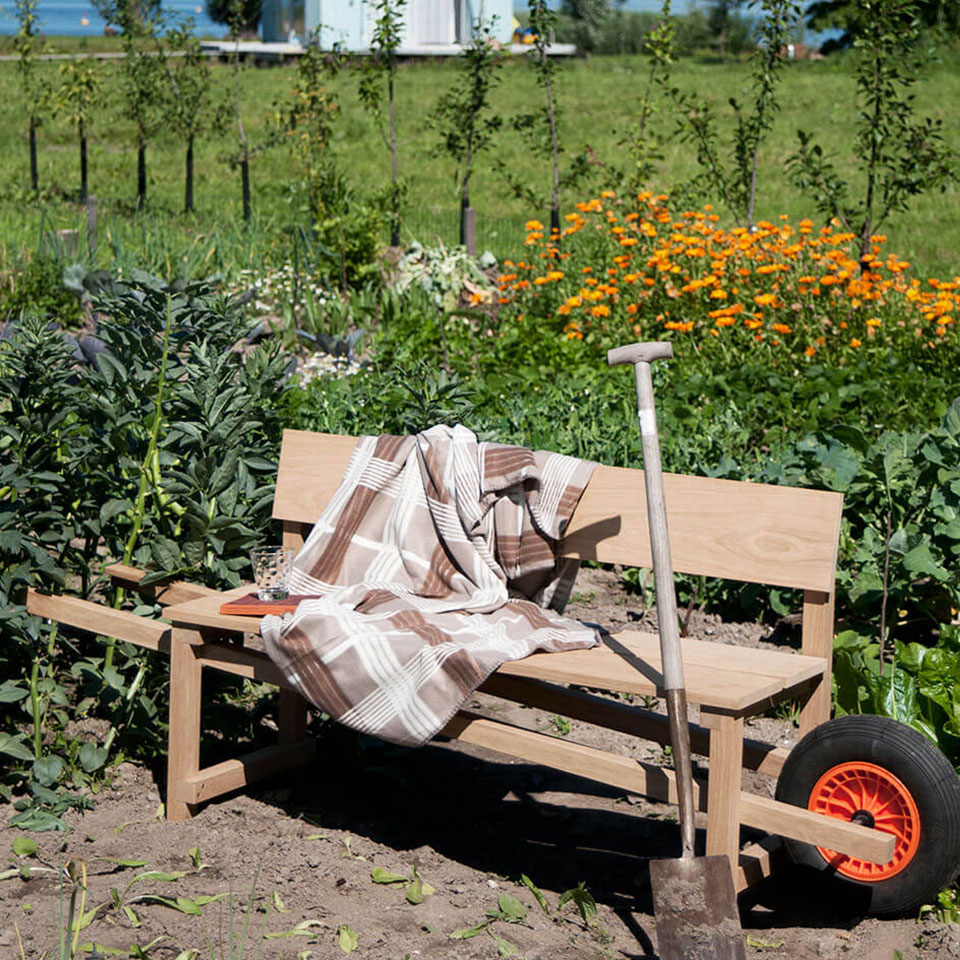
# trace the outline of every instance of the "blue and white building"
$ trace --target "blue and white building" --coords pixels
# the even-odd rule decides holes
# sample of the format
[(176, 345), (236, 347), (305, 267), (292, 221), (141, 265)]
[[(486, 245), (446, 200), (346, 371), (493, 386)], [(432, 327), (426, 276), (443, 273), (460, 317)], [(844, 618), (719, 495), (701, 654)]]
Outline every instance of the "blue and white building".
[[(263, 0), (261, 24), (264, 43), (303, 42), (316, 32), (322, 47), (328, 49), (338, 43), (344, 51), (357, 52), (368, 50), (377, 16), (376, 4), (371, 0)], [(404, 25), (400, 54), (438, 55), (456, 53), (460, 46), (469, 42), (473, 26), (479, 18), (488, 21), (495, 17), (493, 34), (504, 46), (510, 43), (513, 31), (513, 0), (408, 0), (401, 11)]]

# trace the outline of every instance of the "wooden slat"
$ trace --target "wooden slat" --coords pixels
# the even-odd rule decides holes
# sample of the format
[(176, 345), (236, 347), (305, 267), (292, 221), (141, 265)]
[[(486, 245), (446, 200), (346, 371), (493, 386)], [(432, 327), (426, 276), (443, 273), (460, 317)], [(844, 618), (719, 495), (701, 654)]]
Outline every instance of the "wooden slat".
[(287, 685), (282, 673), (265, 653), (247, 648), (230, 646), (219, 643), (206, 643), (193, 648), (202, 666), (209, 667), (241, 677), (282, 686)]
[(164, 612), (165, 617), (176, 623), (198, 627), (208, 627), (228, 633), (257, 633), (259, 629), (260, 617), (232, 615), (224, 615), (220, 613), (221, 603), (243, 596), (251, 590), (247, 585), (170, 606)]
[(736, 718), (720, 715), (711, 715), (704, 712), (701, 719), (711, 728), (709, 760), (708, 801), (708, 822), (705, 855), (726, 855), (732, 870), (738, 863), (738, 854), (740, 843), (740, 804), (741, 790), (743, 717)]
[[(673, 772), (650, 764), (485, 718), (461, 710), (444, 729), (444, 735), (493, 750), (526, 761), (540, 764), (666, 802), (676, 803), (676, 786)], [(893, 856), (894, 836), (855, 824), (831, 818), (773, 800), (742, 791), (740, 798), (740, 824), (807, 842), (812, 842), (858, 858), (884, 864)], [(697, 809), (703, 810), (707, 801), (703, 781), (694, 783), (694, 801)]]
[(169, 583), (163, 583), (142, 587), (138, 584), (148, 572), (136, 567), (119, 563), (106, 566), (105, 571), (116, 585), (133, 590), (143, 595), (154, 599), (164, 606), (183, 602), (218, 593), (213, 588), (180, 580)]
[(757, 843), (750, 844), (740, 851), (738, 868), (734, 873), (734, 885), (737, 893), (764, 880), (771, 875), (776, 861), (783, 853), (783, 847), (781, 839), (775, 836), (769, 836)]
[[(635, 706), (617, 702), (578, 690), (553, 685), (537, 680), (495, 673), (479, 688), (481, 692), (557, 714), (663, 744), (671, 742), (667, 717)], [(743, 768), (773, 776), (778, 775), (790, 751), (746, 737), (743, 742)], [(709, 753), (709, 730), (696, 724), (690, 724), (692, 752), (705, 756)]]
[(196, 804), (235, 790), (241, 789), (256, 781), (288, 769), (312, 762), (315, 756), (315, 745), (312, 739), (307, 738), (267, 747), (202, 769), (183, 778), (177, 786), (178, 797), (183, 803)]
[(283, 433), (281, 452), (273, 510), (274, 519), (312, 524), (316, 521), (338, 487), (358, 438), (287, 429)]
[(96, 634), (110, 637), (153, 650), (165, 653), (169, 651), (170, 628), (168, 624), (74, 597), (45, 595), (29, 589), (27, 599), (27, 609), (29, 613)]
[(802, 628), (802, 651), (805, 655), (823, 657), (828, 668), (801, 709), (799, 721), (800, 734), (804, 735), (822, 723), (830, 719), (831, 703), (831, 680), (834, 625), (834, 593), (825, 593), (814, 591), (805, 591), (804, 596)]
[[(767, 699), (778, 697), (786, 690), (823, 674), (824, 661), (773, 651), (764, 651), (683, 639), (682, 650), (688, 699), (694, 703), (701, 703), (736, 711), (745, 710)], [(504, 663), (498, 670), (504, 674), (642, 695), (662, 695), (659, 641), (654, 635), (627, 632), (604, 638), (602, 646), (586, 650), (534, 654), (521, 660)]]
[(182, 821), (191, 818), (194, 812), (185, 785), (187, 779), (196, 773), (199, 767), (202, 694), (202, 670), (196, 656), (197, 647), (193, 643), (189, 631), (174, 629), (172, 635), (170, 659), (169, 727), (168, 742), (166, 816), (170, 821)]
[[(664, 477), (673, 562), (676, 571), (796, 588), (832, 591), (843, 497), (837, 493), (670, 474)], [(563, 554), (606, 562), (650, 566), (651, 562), (642, 471), (599, 465), (569, 526), (563, 546)], [(337, 488), (357, 438), (285, 430), (273, 515), (275, 519), (313, 524)]]
[[(843, 495), (835, 493), (673, 474), (666, 474), (664, 481), (673, 566), (679, 572), (796, 588), (829, 591), (833, 588)], [(621, 563), (651, 567), (643, 471), (599, 465), (596, 470), (569, 525), (563, 545), (563, 554), (610, 563)]]

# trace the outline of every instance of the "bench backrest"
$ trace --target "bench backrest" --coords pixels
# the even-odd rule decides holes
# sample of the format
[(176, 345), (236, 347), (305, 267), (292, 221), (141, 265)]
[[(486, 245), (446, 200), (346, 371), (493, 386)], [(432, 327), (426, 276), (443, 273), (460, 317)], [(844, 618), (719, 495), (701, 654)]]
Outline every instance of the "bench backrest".
[[(831, 593), (833, 588), (842, 502), (842, 494), (673, 474), (664, 477), (673, 564), (678, 572)], [(563, 547), (563, 554), (603, 562), (650, 567), (651, 556), (642, 470), (597, 466), (568, 530)], [(357, 438), (288, 430), (283, 438), (273, 516), (287, 524), (312, 525), (335, 492)]]
[[(673, 474), (666, 474), (664, 482), (673, 565), (680, 572), (803, 590), (802, 654), (825, 659), (828, 668), (804, 701), (799, 718), (801, 735), (830, 718), (830, 668), (834, 627), (834, 580), (841, 519), (842, 494)], [(563, 545), (563, 554), (597, 561), (648, 567), (652, 565), (642, 470), (597, 466), (569, 527)], [(273, 513), (283, 524), (285, 544), (298, 548), (338, 487), (357, 438), (300, 431), (284, 431)]]

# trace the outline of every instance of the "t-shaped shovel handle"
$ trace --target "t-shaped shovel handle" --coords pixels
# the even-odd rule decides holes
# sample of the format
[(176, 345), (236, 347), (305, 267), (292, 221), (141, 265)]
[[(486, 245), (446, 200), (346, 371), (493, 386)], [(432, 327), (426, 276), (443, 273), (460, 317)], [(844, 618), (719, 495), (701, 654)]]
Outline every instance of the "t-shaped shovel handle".
[[(651, 540), (663, 663), (664, 689), (676, 689), (685, 686), (680, 656), (675, 593), (656, 418), (651, 370), (651, 361), (673, 357), (673, 347), (671, 342), (642, 342), (613, 349), (608, 352), (608, 365), (633, 363), (635, 371), (639, 423), (641, 432), (649, 528)], [(665, 627), (667, 636), (664, 643)]]
[(639, 423), (641, 432), (648, 517), (654, 572), (664, 691), (667, 703), (679, 795), (680, 819), (684, 858), (693, 857), (694, 825), (692, 787), (692, 771), (684, 678), (680, 646), (675, 592), (651, 371), (653, 360), (673, 358), (673, 345), (669, 342), (642, 342), (613, 349), (608, 352), (608, 365), (633, 363), (635, 371)]

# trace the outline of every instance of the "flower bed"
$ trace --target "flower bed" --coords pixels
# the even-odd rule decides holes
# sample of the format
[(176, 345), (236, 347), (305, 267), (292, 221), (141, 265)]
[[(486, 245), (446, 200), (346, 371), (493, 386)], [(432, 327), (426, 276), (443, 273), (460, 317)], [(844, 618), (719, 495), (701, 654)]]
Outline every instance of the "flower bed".
[(523, 260), (506, 261), (499, 282), (501, 308), (556, 321), (557, 334), (572, 340), (621, 342), (629, 336), (646, 339), (672, 338), (700, 353), (712, 345), (725, 353), (741, 350), (766, 353), (774, 363), (799, 363), (817, 358), (836, 364), (852, 351), (895, 348), (899, 353), (938, 349), (950, 341), (960, 303), (960, 275), (948, 282), (907, 277), (908, 262), (884, 250), (886, 236), (875, 235), (861, 264), (856, 255), (857, 238), (834, 221), (818, 229), (809, 218), (792, 225), (784, 214), (777, 223), (762, 220), (753, 228), (724, 226), (708, 204), (703, 211), (671, 212), (667, 195), (647, 192), (626, 198), (606, 189), (600, 196), (577, 204), (559, 235), (547, 236), (540, 221), (527, 222), (529, 256)]

